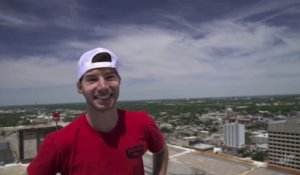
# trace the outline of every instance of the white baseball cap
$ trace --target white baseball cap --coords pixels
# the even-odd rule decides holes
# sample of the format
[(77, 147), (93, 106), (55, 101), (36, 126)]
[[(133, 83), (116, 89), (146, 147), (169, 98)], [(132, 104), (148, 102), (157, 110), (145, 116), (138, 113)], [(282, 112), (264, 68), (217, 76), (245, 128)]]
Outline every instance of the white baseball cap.
[[(92, 69), (99, 68), (107, 68), (105, 67), (115, 68), (118, 72), (118, 57), (111, 51), (107, 49), (103, 48), (96, 48), (83, 53), (78, 62), (77, 73), (77, 80), (79, 81), (82, 76), (88, 71)], [(102, 60), (97, 59), (102, 56), (99, 55), (105, 55), (106, 59)]]

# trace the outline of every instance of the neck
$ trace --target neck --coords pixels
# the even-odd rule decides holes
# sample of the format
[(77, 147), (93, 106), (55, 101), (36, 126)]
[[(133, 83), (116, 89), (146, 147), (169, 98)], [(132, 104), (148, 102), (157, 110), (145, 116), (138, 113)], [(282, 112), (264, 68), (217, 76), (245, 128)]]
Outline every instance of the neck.
[(105, 111), (93, 110), (88, 108), (87, 111), (87, 120), (91, 127), (95, 129), (96, 131), (105, 132), (110, 132), (116, 126), (118, 119), (118, 112), (117, 107), (113, 107), (112, 109), (106, 110)]

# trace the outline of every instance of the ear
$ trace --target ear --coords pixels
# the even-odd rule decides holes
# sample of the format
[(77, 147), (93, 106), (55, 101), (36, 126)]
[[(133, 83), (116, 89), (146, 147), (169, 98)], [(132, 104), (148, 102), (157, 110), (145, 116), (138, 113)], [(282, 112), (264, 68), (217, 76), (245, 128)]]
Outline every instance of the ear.
[(82, 94), (82, 84), (78, 81), (76, 84), (77, 88), (77, 92), (81, 94)]

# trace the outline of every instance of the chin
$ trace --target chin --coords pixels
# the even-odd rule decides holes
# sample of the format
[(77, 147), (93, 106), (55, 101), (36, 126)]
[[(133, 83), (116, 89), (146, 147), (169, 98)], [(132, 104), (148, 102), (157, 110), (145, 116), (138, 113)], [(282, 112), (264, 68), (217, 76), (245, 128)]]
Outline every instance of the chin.
[(87, 100), (87, 103), (90, 109), (92, 109), (96, 111), (102, 111), (102, 112), (110, 110), (114, 108), (115, 108), (116, 102), (116, 98), (112, 98), (108, 101), (106, 101), (106, 103), (100, 101), (94, 100)]
[(105, 111), (113, 109), (115, 107), (115, 103), (113, 101), (112, 103), (103, 105), (99, 105), (99, 104), (94, 105), (94, 108), (99, 111)]

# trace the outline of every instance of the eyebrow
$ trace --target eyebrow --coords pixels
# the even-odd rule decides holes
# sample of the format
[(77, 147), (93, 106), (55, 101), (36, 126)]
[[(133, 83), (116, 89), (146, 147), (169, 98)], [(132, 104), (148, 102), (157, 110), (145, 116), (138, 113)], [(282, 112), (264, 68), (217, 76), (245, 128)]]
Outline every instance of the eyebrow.
[(88, 78), (96, 76), (97, 75), (91, 74), (85, 74), (87, 75), (83, 76)]

